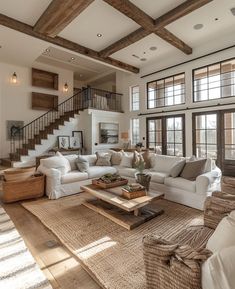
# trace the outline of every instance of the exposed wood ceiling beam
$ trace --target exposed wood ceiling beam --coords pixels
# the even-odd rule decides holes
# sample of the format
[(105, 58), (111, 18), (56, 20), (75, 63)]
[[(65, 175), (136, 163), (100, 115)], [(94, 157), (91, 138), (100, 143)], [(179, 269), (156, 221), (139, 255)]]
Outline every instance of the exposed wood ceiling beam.
[(53, 38), (46, 35), (44, 35), (33, 30), (33, 27), (29, 25), (14, 19), (2, 14), (0, 14), (0, 25), (4, 26), (23, 33), (39, 39), (59, 46), (70, 50), (86, 56), (88, 57), (121, 69), (135, 73), (136, 73), (140, 72), (138, 68), (122, 62), (109, 57), (105, 58), (100, 56), (98, 52), (78, 44), (73, 42), (57, 36)]
[(183, 52), (188, 55), (192, 54), (192, 48), (186, 44), (180, 39), (173, 34), (168, 30), (164, 28), (158, 30), (154, 33), (158, 36), (163, 39), (170, 44), (177, 48)]
[(95, 0), (53, 0), (41, 16), (35, 25), (34, 30), (39, 33), (47, 35), (51, 37), (55, 37), (57, 35), (70, 23), (84, 10)]
[(120, 12), (130, 18), (142, 27), (147, 30), (154, 30), (155, 24), (154, 19), (153, 19), (143, 11), (140, 9), (138, 7), (128, 0), (102, 0), (107, 3)]
[[(103, 0), (107, 3), (125, 15), (130, 18), (143, 27), (146, 32), (145, 34), (141, 28), (135, 31), (111, 45), (100, 51), (100, 55), (107, 57), (108, 56), (130, 45), (152, 33), (154, 33), (170, 44), (182, 51), (186, 54), (192, 54), (192, 48), (185, 43), (180, 39), (163, 27), (197, 9), (210, 2), (214, 0), (188, 0), (183, 3), (165, 14), (154, 20), (148, 15), (128, 0)], [(155, 25), (151, 26), (153, 22)]]
[(139, 28), (139, 29), (131, 33), (125, 37), (112, 44), (106, 48), (99, 52), (102, 57), (107, 57), (112, 54), (132, 44), (152, 33), (142, 28)]
[(192, 12), (213, 1), (214, 0), (187, 0), (175, 8), (166, 13), (155, 20), (155, 29), (160, 29), (166, 26), (180, 18)]
[[(148, 35), (157, 32), (155, 28), (155, 21), (151, 17), (141, 10), (131, 2), (128, 0), (103, 0), (107, 3), (134, 21), (148, 31)], [(145, 36), (142, 30), (138, 29), (125, 37), (116, 42), (114, 48), (114, 43), (100, 52), (100, 56), (108, 56), (117, 51), (134, 43), (142, 38), (146, 37)], [(165, 40), (169, 43), (182, 51), (187, 54), (191, 54), (193, 49), (186, 44), (181, 40), (165, 29), (161, 29), (158, 36)], [(134, 40), (131, 44), (130, 39)], [(133, 34), (136, 37), (132, 37)]]

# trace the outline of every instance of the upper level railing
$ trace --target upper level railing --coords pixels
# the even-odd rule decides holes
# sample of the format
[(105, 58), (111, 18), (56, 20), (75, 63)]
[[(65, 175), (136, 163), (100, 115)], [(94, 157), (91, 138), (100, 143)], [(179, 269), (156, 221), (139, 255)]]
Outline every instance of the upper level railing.
[(33, 149), (34, 145), (40, 142), (42, 138), (46, 138), (48, 132), (53, 131), (53, 124), (57, 123), (61, 125), (61, 122), (72, 114), (77, 113), (81, 110), (90, 108), (109, 111), (121, 112), (121, 94), (116, 93), (93, 88), (88, 88), (84, 89), (58, 105), (58, 106), (52, 109), (47, 112), (21, 128), (13, 127), (11, 130), (11, 151), (10, 156), (11, 160), (19, 160), (21, 154), (27, 154), (26, 150)]

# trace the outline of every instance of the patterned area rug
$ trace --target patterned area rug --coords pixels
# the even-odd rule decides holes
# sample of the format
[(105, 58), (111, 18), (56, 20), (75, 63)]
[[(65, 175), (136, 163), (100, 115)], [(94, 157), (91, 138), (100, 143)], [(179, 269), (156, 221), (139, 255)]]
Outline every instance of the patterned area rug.
[(3, 208), (0, 205), (0, 288), (5, 289), (52, 289), (52, 288), (49, 282), (43, 274), (29, 251), (26, 246), (23, 240), (16, 229), (13, 223), (8, 216)]
[(43, 199), (36, 201), (24, 202), (23, 206), (40, 219), (42, 223), (50, 229), (72, 253), (76, 255), (83, 264), (104, 289), (145, 289), (145, 277), (142, 247), (142, 240), (144, 235), (149, 234), (155, 234), (167, 239), (171, 239), (183, 229), (187, 226), (201, 224), (202, 220), (202, 212), (188, 207), (164, 200), (156, 200), (156, 204), (164, 209), (165, 213), (130, 231), (127, 230), (106, 218), (81, 205), (82, 201), (90, 197), (85, 193), (68, 197), (57, 200), (51, 200)]

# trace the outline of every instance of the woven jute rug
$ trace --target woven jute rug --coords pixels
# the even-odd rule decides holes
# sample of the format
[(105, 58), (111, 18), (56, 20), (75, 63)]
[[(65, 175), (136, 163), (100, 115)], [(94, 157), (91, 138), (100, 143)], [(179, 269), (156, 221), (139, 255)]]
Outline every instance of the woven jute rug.
[(171, 239), (183, 229), (188, 226), (200, 224), (202, 220), (202, 212), (188, 207), (164, 200), (156, 200), (156, 204), (164, 209), (165, 213), (130, 231), (127, 230), (108, 219), (87, 208), (81, 204), (85, 199), (90, 198), (86, 193), (55, 200), (42, 199), (37, 201), (25, 202), (22, 205), (29, 211), (41, 220), (42, 223), (51, 230), (72, 253), (76, 255), (81, 262), (104, 289), (145, 289), (145, 276), (142, 245), (143, 236), (147, 234), (155, 234), (167, 239)]

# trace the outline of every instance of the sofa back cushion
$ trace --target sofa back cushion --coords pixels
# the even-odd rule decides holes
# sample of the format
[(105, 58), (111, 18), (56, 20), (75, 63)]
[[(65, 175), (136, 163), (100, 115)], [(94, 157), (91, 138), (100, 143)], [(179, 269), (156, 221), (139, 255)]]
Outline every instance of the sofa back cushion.
[(69, 161), (62, 155), (57, 153), (56, 156), (51, 157), (43, 159), (40, 160), (40, 164), (47, 168), (51, 169), (52, 168), (58, 169), (61, 173), (63, 175), (71, 171), (71, 167)]
[(154, 157), (152, 157), (151, 161), (153, 166), (153, 170), (159, 172), (171, 173), (170, 172), (172, 167), (179, 161), (185, 159), (183, 158), (174, 156), (160, 155), (155, 154)]
[(91, 154), (93, 155), (82, 155), (83, 158), (87, 160), (90, 166), (94, 166), (96, 164), (97, 158), (96, 154)]
[(199, 160), (187, 162), (186, 163), (183, 169), (183, 170), (180, 175), (181, 177), (191, 181), (195, 181), (197, 177), (205, 172), (205, 169), (206, 159), (203, 159)]

